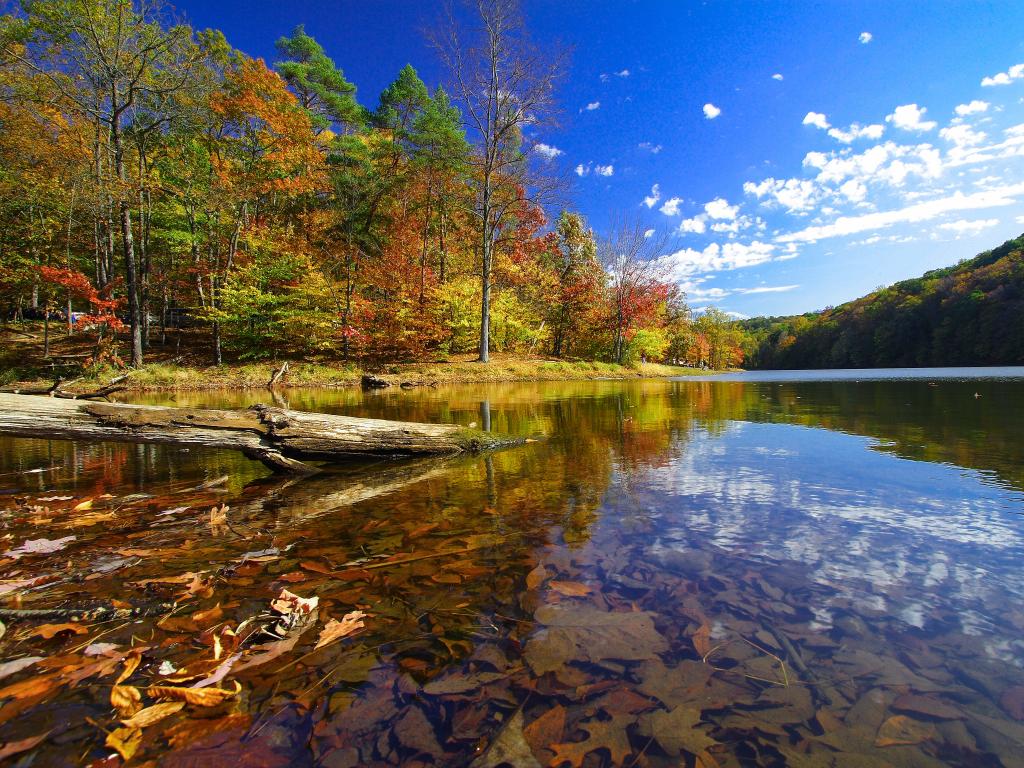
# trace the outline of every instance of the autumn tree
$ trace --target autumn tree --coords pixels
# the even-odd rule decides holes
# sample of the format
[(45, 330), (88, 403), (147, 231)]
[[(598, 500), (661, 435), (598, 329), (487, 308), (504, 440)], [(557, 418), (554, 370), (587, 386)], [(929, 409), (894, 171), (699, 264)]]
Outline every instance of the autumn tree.
[(626, 345), (633, 331), (646, 321), (651, 321), (658, 306), (666, 300), (668, 292), (664, 263), (660, 258), (665, 255), (666, 240), (649, 234), (642, 222), (622, 216), (614, 223), (610, 234), (600, 242), (601, 260), (608, 274), (610, 299), (610, 321), (613, 332), (612, 360), (623, 364), (626, 354)]
[(26, 16), (25, 54), (15, 54), (23, 63), (44, 76), (97, 125), (97, 133), (109, 140), (114, 178), (112, 188), (118, 220), (131, 331), (131, 365), (140, 366), (143, 360), (141, 299), (132, 216), (132, 182), (128, 165), (126, 133), (134, 111), (145, 101), (147, 126), (135, 126), (135, 132), (155, 129), (167, 119), (162, 112), (172, 94), (183, 86), (189, 75), (191, 29), (169, 23), (158, 5), (144, 4), (136, 8), (130, 0), (23, 0), (22, 6)]
[(465, 120), (477, 143), (472, 159), (477, 241), (479, 246), (481, 293), (479, 361), (489, 361), (491, 275), (498, 243), (504, 232), (515, 224), (515, 217), (524, 189), (540, 192), (523, 147), (525, 129), (549, 118), (554, 108), (554, 86), (564, 65), (565, 53), (548, 55), (530, 42), (525, 30), (522, 12), (515, 0), (475, 0), (476, 19), (473, 28), (463, 29), (449, 12), (448, 27), (434, 38), (435, 46), (450, 73), (454, 91), (465, 111)]

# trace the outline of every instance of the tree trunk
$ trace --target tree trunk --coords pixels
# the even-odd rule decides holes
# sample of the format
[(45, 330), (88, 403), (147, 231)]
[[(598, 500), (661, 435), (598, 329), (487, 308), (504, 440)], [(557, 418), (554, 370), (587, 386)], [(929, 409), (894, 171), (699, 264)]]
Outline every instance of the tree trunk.
[(361, 457), (399, 457), (421, 455), (443, 455), (482, 450), (523, 443), (521, 439), (503, 437), (450, 424), (421, 424), (293, 411), (259, 405), (243, 411), (175, 408), (66, 400), (28, 395), (0, 394), (0, 434), (22, 437), (190, 445), (237, 450), (279, 472), (310, 473), (317, 470), (301, 462), (306, 459), (338, 461)]
[(142, 328), (138, 279), (131, 216), (131, 207), (123, 188), (127, 181), (126, 165), (124, 161), (122, 140), (117, 119), (112, 123), (112, 136), (116, 175), (122, 187), (118, 192), (118, 206), (126, 282), (126, 290), (128, 298), (131, 339), (131, 365), (137, 368), (143, 366)]

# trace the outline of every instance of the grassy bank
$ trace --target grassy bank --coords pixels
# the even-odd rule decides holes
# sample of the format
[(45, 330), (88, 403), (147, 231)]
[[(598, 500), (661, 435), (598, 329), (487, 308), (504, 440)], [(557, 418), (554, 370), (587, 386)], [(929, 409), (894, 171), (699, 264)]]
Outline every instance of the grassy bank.
[[(122, 370), (109, 366), (80, 370), (75, 361), (82, 350), (58, 336), (52, 345), (50, 358), (44, 360), (40, 340), (33, 335), (4, 335), (0, 340), (0, 387), (25, 387), (50, 385), (59, 374), (68, 379), (82, 377), (64, 387), (68, 391), (89, 391), (126, 372), (129, 377), (122, 383), (132, 391), (155, 390), (194, 390), (265, 387), (280, 362), (243, 363), (229, 362), (219, 366), (206, 366), (204, 356), (191, 351), (172, 356), (156, 347), (150, 357), (154, 361), (137, 370)], [(580, 380), (615, 378), (649, 378), (704, 373), (690, 368), (649, 363), (627, 366), (595, 361), (568, 361), (544, 359), (526, 359), (494, 354), (490, 363), (475, 362), (470, 354), (433, 361), (385, 365), (368, 371), (394, 385), (405, 383), (424, 385), (450, 383)], [(287, 387), (333, 387), (358, 385), (364, 370), (355, 364), (329, 360), (289, 361), (289, 370), (280, 385)]]

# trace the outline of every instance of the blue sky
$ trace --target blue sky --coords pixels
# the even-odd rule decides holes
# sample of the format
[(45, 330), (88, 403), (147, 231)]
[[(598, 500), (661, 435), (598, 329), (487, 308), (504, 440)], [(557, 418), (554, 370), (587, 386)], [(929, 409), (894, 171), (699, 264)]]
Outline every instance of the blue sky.
[[(619, 212), (639, 216), (652, 230), (672, 237), (663, 263), (697, 307), (713, 305), (742, 316), (804, 312), (852, 299), (878, 286), (959, 261), (1024, 231), (1024, 2), (615, 2), (596, 0), (526, 1), (524, 7), (533, 36), (542, 45), (560, 41), (575, 48), (560, 89), (560, 123), (531, 139), (574, 179), (571, 201), (600, 233)], [(422, 32), (440, 21), (440, 5), (409, 0), (345, 2), (189, 1), (176, 5), (195, 26), (221, 28), (234, 46), (273, 62), (273, 40), (303, 22), (359, 89), (359, 100), (370, 107), (403, 65), (412, 62), (430, 87), (446, 79)]]

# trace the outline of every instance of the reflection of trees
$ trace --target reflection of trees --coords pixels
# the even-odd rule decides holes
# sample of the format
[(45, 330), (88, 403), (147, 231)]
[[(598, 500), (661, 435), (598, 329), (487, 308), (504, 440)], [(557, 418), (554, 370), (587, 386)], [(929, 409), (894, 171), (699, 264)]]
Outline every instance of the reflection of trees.
[(749, 383), (727, 382), (679, 383), (696, 389), (694, 401), (708, 404), (694, 410), (697, 417), (719, 423), (724, 419), (797, 424), (873, 437), (891, 443), (878, 447), (903, 458), (956, 465), (996, 473), (1000, 479), (1018, 489), (1024, 489), (1024, 417), (1018, 383), (987, 381), (961, 382), (948, 381), (869, 381), (855, 382)]

